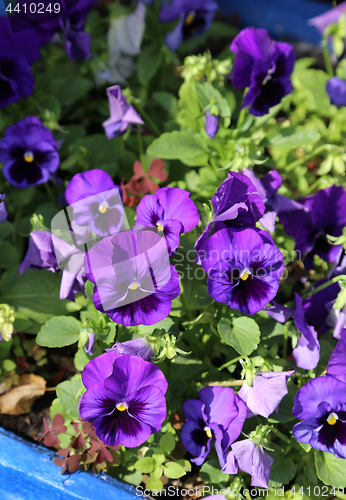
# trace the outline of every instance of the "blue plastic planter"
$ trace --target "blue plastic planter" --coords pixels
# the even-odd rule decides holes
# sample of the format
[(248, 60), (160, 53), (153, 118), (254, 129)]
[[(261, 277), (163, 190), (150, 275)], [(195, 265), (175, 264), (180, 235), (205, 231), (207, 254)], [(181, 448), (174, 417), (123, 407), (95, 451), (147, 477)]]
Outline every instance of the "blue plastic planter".
[(316, 28), (307, 24), (308, 20), (325, 12), (332, 8), (332, 3), (310, 0), (218, 0), (221, 10), (226, 14), (233, 14), (240, 18), (241, 27), (252, 26), (266, 28), (274, 37), (281, 38), (294, 38), (300, 40), (304, 40), (314, 44), (320, 44), (321, 37)]
[(60, 474), (61, 469), (52, 462), (55, 453), (41, 446), (29, 443), (18, 437), (12, 433), (0, 428), (0, 500), (7, 500), (133, 500), (138, 498), (134, 487), (118, 481), (104, 474), (96, 475), (90, 472), (77, 471), (73, 474)]

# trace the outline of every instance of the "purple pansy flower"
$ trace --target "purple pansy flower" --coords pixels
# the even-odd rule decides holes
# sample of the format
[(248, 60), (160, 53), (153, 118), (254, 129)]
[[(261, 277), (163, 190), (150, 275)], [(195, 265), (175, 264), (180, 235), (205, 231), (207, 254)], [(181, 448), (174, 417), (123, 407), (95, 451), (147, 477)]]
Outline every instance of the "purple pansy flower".
[(329, 452), (340, 458), (346, 458), (346, 384), (330, 375), (326, 375), (312, 379), (297, 392), (293, 410), (293, 416), (303, 421), (293, 426), (293, 434), (296, 440), (306, 444), (310, 444), (312, 448), (318, 449), (325, 452)]
[(265, 206), (262, 198), (257, 189), (247, 176), (242, 174), (230, 171), (226, 180), (220, 185), (212, 199), (212, 203), (214, 212), (211, 221), (209, 221), (201, 236), (196, 240), (195, 249), (197, 253), (196, 262), (201, 264), (205, 254), (205, 246), (209, 236), (211, 228), (216, 231), (221, 228), (228, 227), (238, 229), (246, 227), (255, 226), (256, 222), (261, 218), (265, 210)]
[(170, 50), (175, 51), (180, 45), (184, 41), (192, 37), (197, 36), (207, 31), (210, 27), (215, 15), (215, 13), (218, 9), (218, 5), (216, 1), (212, 0), (173, 0), (171, 4), (163, 6), (158, 19), (162, 22), (170, 22), (178, 18), (180, 19), (174, 30), (166, 35), (166, 44)]
[(41, 121), (33, 116), (28, 116), (5, 130), (4, 137), (0, 142), (0, 160), (3, 164), (2, 168), (2, 172), (6, 180), (15, 186), (21, 188), (25, 188), (47, 182), (52, 174), (58, 169), (59, 163), (59, 155), (57, 149), (57, 144), (51, 131), (43, 125)]
[(281, 253), (275, 246), (269, 234), (259, 230), (249, 228), (241, 231), (236, 231), (229, 229), (222, 229), (210, 237), (205, 248), (205, 258), (202, 263), (204, 269), (208, 275), (207, 285), (208, 291), (212, 298), (218, 302), (225, 303), (231, 308), (235, 308), (246, 314), (254, 314), (264, 308), (275, 296), (279, 286), (279, 282), (284, 266), (284, 259)]
[(251, 485), (264, 488), (268, 488), (268, 483), (270, 476), (270, 469), (274, 461), (264, 450), (262, 445), (256, 443), (250, 439), (246, 439), (232, 444), (232, 448), (227, 457), (227, 462), (222, 472), (229, 474), (235, 474), (238, 472), (238, 468), (252, 476)]
[(5, 202), (5, 200), (4, 202), (6, 195), (4, 194), (0, 194), (0, 223), (6, 222), (8, 215)]
[(103, 236), (118, 233), (123, 222), (124, 212), (122, 201), (122, 193), (120, 187), (114, 184), (108, 173), (102, 170), (95, 169), (76, 174), (71, 180), (66, 189), (65, 196), (67, 203), (72, 206), (74, 222), (79, 226), (88, 226), (96, 235)]
[(287, 387), (287, 379), (294, 373), (294, 369), (290, 371), (276, 372), (265, 372), (256, 374), (253, 378), (252, 384), (250, 387), (245, 380), (245, 382), (238, 393), (238, 395), (246, 404), (253, 415), (261, 415), (267, 419), (273, 412), (277, 412), (281, 401), (288, 392)]
[(108, 352), (90, 361), (83, 370), (82, 381), (87, 390), (83, 395), (79, 404), (79, 411), (82, 419), (94, 423), (94, 429), (97, 436), (102, 442), (109, 446), (114, 446), (118, 444), (128, 447), (137, 447), (146, 441), (150, 435), (160, 430), (162, 424), (166, 417), (166, 406), (165, 395), (167, 388), (167, 382), (161, 370), (155, 365), (144, 360), (138, 356), (120, 355), (114, 352)]
[(318, 31), (322, 34), (326, 28), (330, 25), (338, 22), (341, 15), (345, 15), (346, 2), (342, 2), (334, 8), (331, 9), (316, 17), (309, 19), (308, 24), (315, 26)]
[(85, 262), (86, 274), (89, 280), (95, 283), (93, 299), (96, 309), (102, 312), (106, 312), (114, 322), (128, 326), (132, 326), (141, 324), (148, 325), (154, 324), (167, 317), (171, 309), (171, 301), (180, 294), (179, 277), (177, 271), (169, 262), (165, 240), (152, 231), (140, 231), (136, 232), (133, 230), (108, 237), (96, 243), (87, 253)]
[(266, 30), (252, 27), (248, 27), (241, 31), (234, 39), (230, 48), (236, 55), (231, 76), (231, 80), (234, 87), (238, 89), (248, 89), (243, 102), (243, 108), (250, 106), (250, 113), (256, 116), (261, 116), (269, 112), (270, 108), (280, 103), (283, 97), (292, 91), (292, 85), (290, 77), (294, 67), (295, 59), (295, 53), (291, 44), (273, 41)]
[(119, 85), (118, 85), (107, 88), (107, 94), (109, 102), (110, 114), (110, 118), (106, 120), (103, 124), (107, 138), (112, 139), (125, 132), (126, 129), (131, 125), (135, 124), (144, 125), (144, 123), (139, 115), (133, 107), (127, 101), (125, 97), (122, 93)]
[(58, 269), (62, 269), (63, 271), (60, 289), (60, 299), (65, 299), (74, 300), (74, 294), (84, 290), (84, 284), (83, 275), (84, 271), (83, 267), (84, 253), (75, 247), (46, 231), (38, 230), (30, 234), (29, 247), (24, 259), (19, 267), (19, 273), (21, 274), (29, 268), (38, 269), (46, 269), (55, 273)]
[(95, 350), (94, 347), (95, 340), (97, 335), (91, 332), (88, 332), (88, 339), (85, 345), (84, 344), (84, 349), (85, 353), (91, 356), (92, 356)]
[(332, 185), (331, 187), (318, 191), (316, 195), (308, 196), (297, 201), (301, 204), (301, 210), (283, 213), (279, 213), (280, 222), (283, 223), (285, 231), (291, 236), (295, 238), (295, 249), (302, 254), (307, 254), (304, 260), (304, 264), (309, 270), (313, 265), (313, 255), (317, 255), (327, 262), (334, 262), (340, 250), (341, 245), (331, 245), (327, 240), (326, 235), (337, 236), (341, 236), (343, 228), (346, 226), (346, 212), (344, 208), (346, 205), (346, 190), (341, 186)]
[(331, 105), (335, 105), (339, 108), (346, 105), (346, 81), (335, 76), (328, 80), (326, 86), (326, 90), (330, 98)]
[(302, 335), (299, 339), (297, 346), (293, 349), (293, 353), (297, 366), (304, 369), (315, 369), (319, 361), (320, 355), (320, 345), (317, 337), (317, 333), (313, 326), (309, 326), (305, 318), (303, 303), (303, 299), (295, 292), (295, 302), (296, 306), (294, 320), (296, 327)]
[(270, 232), (275, 232), (275, 220), (280, 208), (281, 202), (280, 196), (277, 195), (277, 191), (280, 187), (282, 183), (281, 175), (275, 170), (270, 171), (259, 179), (252, 170), (246, 169), (243, 173), (249, 178), (257, 189), (265, 204), (265, 212), (259, 221), (262, 226)]
[(183, 407), (186, 420), (181, 430), (181, 441), (185, 449), (194, 457), (191, 461), (197, 465), (201, 465), (210, 451), (212, 439), (214, 439), (217, 453), (221, 467), (225, 466), (225, 454), (230, 445), (235, 441), (240, 434), (246, 417), (246, 406), (234, 393), (233, 389), (229, 388), (213, 386), (203, 388), (199, 392), (199, 399), (190, 399), (184, 402)]
[(210, 114), (209, 107), (206, 111), (205, 118), (205, 129), (209, 137), (212, 139), (215, 137), (218, 131), (219, 127), (220, 119), (220, 115), (218, 114), (219, 115)]
[(160, 235), (164, 237), (167, 243), (168, 248), (171, 255), (178, 248), (180, 239), (179, 235), (190, 231), (199, 223), (199, 215), (196, 207), (194, 203), (190, 198), (190, 193), (180, 188), (165, 187), (160, 189), (153, 195), (149, 195), (144, 196), (137, 208), (136, 226), (155, 227)]
[(128, 341), (122, 342), (116, 342), (113, 347), (107, 350), (107, 352), (116, 352), (120, 355), (121, 354), (125, 354), (134, 356), (138, 356), (147, 361), (151, 362), (155, 359), (155, 355), (154, 351), (150, 345), (145, 338), (137, 338)]
[(74, 16), (67, 18), (63, 19), (59, 19), (60, 26), (65, 38), (65, 47), (66, 53), (70, 58), (73, 62), (77, 59), (82, 60), (89, 58), (91, 56), (90, 41), (90, 34), (84, 31), (85, 19)]
[(332, 354), (327, 366), (327, 374), (331, 375), (340, 380), (346, 383), (346, 330), (344, 327), (340, 333), (340, 339), (337, 345)]

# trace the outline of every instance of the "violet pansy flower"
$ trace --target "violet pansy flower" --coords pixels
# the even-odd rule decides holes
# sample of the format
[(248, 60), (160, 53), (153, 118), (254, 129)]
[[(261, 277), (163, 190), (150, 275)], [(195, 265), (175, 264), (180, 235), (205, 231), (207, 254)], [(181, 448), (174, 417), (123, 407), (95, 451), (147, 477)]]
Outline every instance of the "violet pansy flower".
[(180, 235), (193, 229), (199, 223), (199, 215), (196, 207), (194, 203), (190, 198), (190, 193), (182, 189), (169, 187), (161, 188), (153, 195), (148, 195), (144, 196), (137, 208), (136, 226), (153, 227), (157, 229), (158, 233), (165, 238), (170, 253), (173, 254), (179, 245)]
[(329, 95), (331, 104), (335, 105), (339, 108), (346, 105), (346, 81), (336, 76), (334, 76), (327, 81), (326, 87), (326, 91)]
[(264, 488), (268, 488), (268, 483), (270, 476), (271, 465), (273, 464), (274, 460), (264, 450), (262, 445), (256, 443), (251, 439), (246, 439), (232, 444), (232, 448), (227, 457), (227, 463), (221, 471), (228, 474), (235, 474), (238, 472), (238, 468), (252, 476), (251, 482), (251, 486), (255, 486)]
[(95, 340), (97, 335), (91, 332), (88, 332), (88, 339), (85, 345), (84, 344), (84, 349), (85, 353), (91, 356), (92, 356), (95, 350), (94, 347)]
[(181, 430), (181, 440), (184, 447), (194, 458), (191, 461), (199, 465), (203, 463), (211, 448), (211, 443), (214, 438), (215, 445), (221, 468), (225, 465), (225, 455), (228, 448), (240, 434), (246, 417), (246, 406), (234, 393), (233, 389), (229, 388), (213, 386), (203, 388), (199, 392), (199, 399), (190, 399), (184, 402), (183, 407), (186, 420)]
[(114, 322), (128, 326), (133, 326), (141, 324), (148, 325), (154, 324), (167, 317), (171, 310), (171, 302), (180, 294), (179, 277), (177, 271), (169, 262), (165, 240), (156, 233), (150, 230), (137, 231), (133, 230), (108, 237), (98, 242), (87, 252), (85, 261), (86, 277), (95, 284), (93, 299), (96, 309), (102, 312), (106, 312)]
[(114, 446), (118, 444), (128, 447), (137, 447), (143, 443), (155, 432), (159, 431), (166, 416), (166, 406), (165, 395), (167, 388), (167, 382), (161, 370), (155, 365), (136, 356), (120, 355), (114, 352), (108, 352), (91, 360), (84, 369), (82, 375), (82, 381), (87, 390), (83, 395), (79, 404), (79, 411), (82, 419), (89, 422), (93, 422), (96, 435), (104, 443), (109, 446)]
[(292, 85), (290, 77), (294, 67), (295, 59), (295, 53), (292, 45), (282, 42), (276, 42), (272, 40), (266, 30), (252, 27), (248, 27), (241, 31), (234, 39), (230, 48), (236, 55), (231, 76), (231, 80), (234, 87), (238, 89), (243, 89), (248, 88), (243, 103), (243, 108), (250, 106), (250, 113), (256, 116), (261, 116), (269, 112), (270, 108), (280, 103), (283, 97), (292, 91)]
[(284, 266), (284, 259), (282, 254), (275, 246), (269, 234), (259, 230), (249, 228), (241, 231), (236, 231), (229, 229), (222, 229), (210, 237), (205, 248), (205, 259), (201, 262), (208, 275), (207, 285), (208, 291), (212, 298), (218, 302), (225, 303), (231, 308), (239, 309), (239, 311), (248, 314), (254, 314), (264, 308), (275, 296), (279, 286), (279, 282)]
[(0, 223), (2, 223), (6, 221), (8, 216), (6, 205), (4, 200), (5, 200), (6, 195), (4, 194), (0, 194)]
[(213, 213), (211, 219), (208, 223), (201, 236), (197, 239), (194, 247), (197, 253), (196, 262), (201, 264), (205, 254), (205, 246), (211, 230), (217, 230), (226, 226), (237, 229), (255, 226), (256, 222), (261, 218), (265, 210), (265, 206), (262, 198), (257, 189), (248, 177), (242, 174), (230, 171), (225, 181), (220, 185), (212, 199)]
[(115, 185), (107, 172), (98, 169), (94, 169), (81, 173), (76, 174), (71, 180), (66, 189), (65, 196), (67, 203), (72, 206), (74, 222), (79, 226), (88, 226), (96, 235), (105, 236), (119, 232), (123, 222), (124, 212), (121, 196), (121, 190), (119, 186)]
[(108, 352), (116, 352), (120, 355), (121, 354), (125, 354), (134, 356), (138, 356), (147, 361), (151, 362), (155, 359), (155, 355), (154, 351), (150, 345), (145, 338), (137, 338), (128, 341), (122, 342), (116, 342), (113, 347), (106, 350)]
[(47, 182), (52, 174), (55, 173), (59, 165), (59, 155), (57, 149), (57, 144), (51, 131), (43, 125), (41, 121), (32, 115), (27, 117), (6, 129), (3, 138), (0, 142), (0, 160), (3, 164), (2, 168), (2, 172), (6, 180), (13, 185), (20, 188), (25, 188)]
[(238, 393), (238, 395), (246, 404), (253, 415), (261, 415), (267, 419), (273, 412), (277, 412), (281, 401), (288, 392), (287, 385), (287, 380), (294, 373), (294, 369), (290, 371), (276, 372), (265, 372), (256, 374), (253, 378), (251, 386), (248, 386), (246, 380)]
[(327, 373), (342, 381), (346, 383), (346, 330), (344, 327), (340, 333), (340, 339), (331, 356), (327, 366)]
[(317, 337), (317, 333), (313, 326), (309, 326), (305, 318), (303, 303), (303, 299), (295, 292), (295, 299), (296, 307), (294, 317), (294, 321), (297, 328), (302, 335), (299, 339), (297, 345), (293, 350), (293, 355), (297, 365), (299, 367), (307, 370), (316, 368), (320, 357), (320, 345)]
[(205, 119), (205, 129), (209, 137), (212, 139), (215, 137), (218, 131), (220, 122), (220, 115), (215, 115), (210, 113), (209, 108), (206, 110)]
[(170, 50), (175, 51), (180, 45), (184, 41), (188, 39), (199, 35), (209, 30), (215, 14), (218, 9), (218, 3), (214, 0), (174, 0), (168, 5), (164, 5), (161, 10), (159, 17), (160, 22), (171, 22), (179, 18), (179, 21), (174, 30), (166, 35), (166, 44)]
[(83, 60), (89, 58), (91, 55), (91, 50), (90, 46), (91, 42), (90, 34), (84, 31), (85, 19), (73, 16), (63, 19), (59, 19), (60, 26), (65, 38), (65, 47), (66, 53), (74, 63), (75, 59)]
[(318, 449), (325, 452), (329, 452), (340, 458), (346, 458), (346, 384), (340, 380), (330, 375), (313, 378), (296, 393), (293, 411), (293, 415), (303, 421), (296, 424), (293, 428), (293, 434), (296, 440), (302, 443), (310, 444), (312, 448)]
[(107, 138), (110, 139), (114, 138), (122, 134), (131, 125), (137, 124), (144, 125), (144, 123), (137, 112), (127, 101), (125, 97), (122, 93), (119, 85), (118, 85), (107, 88), (107, 94), (109, 102), (110, 114), (110, 118), (106, 120), (103, 124)]

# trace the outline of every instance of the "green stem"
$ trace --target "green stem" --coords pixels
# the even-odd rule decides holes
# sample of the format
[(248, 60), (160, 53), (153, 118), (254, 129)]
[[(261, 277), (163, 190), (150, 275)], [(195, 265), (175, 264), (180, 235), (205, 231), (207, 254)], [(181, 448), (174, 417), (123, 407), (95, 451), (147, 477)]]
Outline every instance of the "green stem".
[(324, 62), (325, 64), (326, 70), (329, 76), (332, 77), (334, 76), (334, 73), (331, 61), (330, 56), (328, 45), (328, 33), (325, 32), (323, 35), (322, 46)]
[(133, 105), (149, 127), (158, 137), (161, 135), (161, 131), (159, 129), (150, 117), (139, 104), (135, 103), (133, 103)]
[(237, 129), (239, 130), (240, 129), (242, 125), (247, 112), (247, 108), (242, 108), (240, 112), (238, 118), (236, 128)]
[(346, 280), (346, 275), (340, 275), (333, 278), (327, 282), (320, 286), (314, 289), (310, 292), (306, 294), (303, 295), (303, 299), (305, 299), (312, 296), (320, 291), (337, 282), (342, 280)]
[(139, 125), (137, 125), (137, 135), (139, 151), (140, 160), (145, 171), (148, 172), (148, 171), (145, 159), (143, 147), (141, 131), (141, 126)]
[(225, 363), (225, 364), (218, 368), (218, 371), (221, 371), (231, 365), (237, 362), (242, 359), (246, 359), (245, 358), (244, 356), (239, 356), (235, 358)]
[(287, 354), (288, 336), (288, 328), (289, 327), (285, 326), (284, 338), (283, 349), (283, 359), (286, 360), (287, 358)]
[(275, 434), (281, 439), (287, 443), (291, 440), (290, 439), (282, 433), (276, 429), (274, 427), (270, 426), (270, 430)]
[(313, 152), (302, 158), (300, 158), (292, 162), (286, 166), (285, 171), (287, 172), (291, 171), (297, 166), (301, 165), (315, 156), (326, 149), (327, 149), (331, 148), (329, 144), (323, 144), (315, 149)]

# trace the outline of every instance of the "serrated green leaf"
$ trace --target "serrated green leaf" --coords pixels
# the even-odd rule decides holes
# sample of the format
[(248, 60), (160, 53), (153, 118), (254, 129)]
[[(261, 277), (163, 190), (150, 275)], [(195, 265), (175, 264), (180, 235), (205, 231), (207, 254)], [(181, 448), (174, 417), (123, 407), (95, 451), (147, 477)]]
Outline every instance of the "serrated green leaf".
[(217, 484), (222, 482), (228, 479), (230, 475), (225, 474), (220, 471), (220, 466), (217, 460), (211, 460), (204, 463), (201, 468), (200, 474), (202, 481), (205, 481)]
[(218, 328), (221, 337), (227, 344), (232, 346), (236, 351), (242, 355), (247, 356), (251, 354), (256, 349), (260, 339), (260, 330), (257, 324), (253, 319), (246, 317), (241, 317), (233, 320), (233, 322), (226, 318), (222, 318), (219, 323)]
[(61, 404), (64, 409), (71, 417), (76, 418), (81, 418), (78, 409), (78, 403), (81, 395), (81, 391), (84, 387), (80, 375), (76, 375), (71, 379), (58, 384), (56, 390), (58, 398)]
[(154, 469), (154, 462), (153, 458), (149, 457), (144, 457), (139, 460), (134, 464), (134, 468), (139, 471), (143, 473), (151, 473)]
[(72, 317), (61, 316), (51, 318), (41, 329), (36, 340), (39, 345), (50, 347), (61, 347), (73, 344), (79, 340), (81, 325), (79, 321)]
[(335, 488), (341, 487), (346, 488), (346, 460), (339, 458), (335, 457), (332, 453), (323, 452), (315, 450), (315, 459), (316, 471), (317, 475), (322, 482), (327, 485), (335, 486)]
[(186, 475), (186, 473), (182, 466), (175, 462), (168, 462), (164, 467), (164, 475), (169, 478), (172, 479), (177, 479), (185, 475)]
[(301, 146), (305, 146), (316, 143), (321, 137), (319, 132), (315, 130), (311, 129), (300, 129), (300, 130), (295, 127), (286, 127), (288, 128), (283, 128), (276, 132), (274, 136), (269, 139), (269, 143), (271, 146), (283, 148), (297, 148)]
[(206, 151), (204, 142), (202, 138), (199, 134), (189, 130), (185, 130), (183, 131), (176, 131), (164, 133), (151, 144), (148, 149), (148, 153), (156, 158), (167, 159), (178, 159), (187, 166), (204, 166), (208, 164), (208, 155)]
[(169, 432), (165, 433), (160, 440), (159, 445), (162, 450), (167, 453), (171, 453), (174, 450), (175, 446), (175, 440), (173, 434)]

